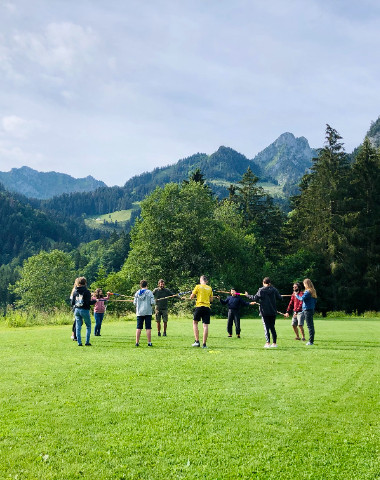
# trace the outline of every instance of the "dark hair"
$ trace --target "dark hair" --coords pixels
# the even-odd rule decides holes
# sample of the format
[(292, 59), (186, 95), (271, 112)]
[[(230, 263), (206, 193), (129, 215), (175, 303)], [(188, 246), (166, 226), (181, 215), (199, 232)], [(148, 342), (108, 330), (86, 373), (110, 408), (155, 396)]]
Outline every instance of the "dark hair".
[(200, 279), (201, 277), (205, 283), (208, 283), (208, 277), (205, 275), (201, 275)]
[(94, 297), (99, 299), (100, 298), (104, 298), (104, 295), (101, 288), (97, 288), (94, 293)]
[(88, 283), (87, 282), (85, 277), (80, 277), (77, 279), (78, 285), (79, 286), (84, 286)]
[(145, 280), (141, 280), (140, 282), (140, 286), (141, 288), (145, 288), (148, 284), (149, 283)]
[(265, 277), (263, 280), (263, 283), (268, 285), (271, 284), (271, 281), (269, 277)]
[(303, 283), (301, 282), (295, 282), (297, 285), (300, 291), (302, 291), (304, 286), (303, 287)]

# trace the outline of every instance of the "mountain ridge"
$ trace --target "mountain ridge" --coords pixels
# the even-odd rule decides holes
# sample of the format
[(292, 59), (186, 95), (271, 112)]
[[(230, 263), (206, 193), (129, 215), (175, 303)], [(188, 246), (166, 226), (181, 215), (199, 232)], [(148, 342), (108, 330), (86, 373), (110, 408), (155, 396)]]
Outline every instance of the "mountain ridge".
[(29, 198), (45, 199), (66, 193), (79, 192), (87, 192), (92, 191), (100, 187), (106, 187), (105, 183), (96, 179), (90, 175), (83, 178), (75, 178), (70, 175), (53, 171), (47, 172), (40, 172), (27, 166), (17, 168), (13, 168), (8, 172), (0, 172), (0, 181), (7, 190), (24, 195)]

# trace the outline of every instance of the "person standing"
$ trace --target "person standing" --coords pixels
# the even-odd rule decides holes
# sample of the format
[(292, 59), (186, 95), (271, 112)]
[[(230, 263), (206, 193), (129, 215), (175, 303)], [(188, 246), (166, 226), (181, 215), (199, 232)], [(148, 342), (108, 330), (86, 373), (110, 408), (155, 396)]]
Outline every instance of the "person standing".
[(289, 317), (289, 314), (293, 312), (292, 319), (292, 326), (294, 331), (296, 335), (295, 340), (301, 340), (298, 329), (298, 327), (301, 332), (302, 336), (302, 341), (305, 341), (304, 326), (305, 315), (302, 309), (302, 300), (299, 300), (296, 295), (303, 296), (303, 285), (301, 282), (293, 283), (293, 292), (286, 312), (284, 317)]
[(77, 280), (77, 284), (72, 295), (72, 299), (71, 303), (74, 308), (74, 313), (76, 321), (76, 334), (77, 338), (78, 346), (82, 346), (81, 331), (83, 320), (86, 325), (86, 339), (85, 346), (91, 346), (90, 339), (91, 331), (91, 327), (90, 306), (96, 303), (96, 301), (91, 299), (91, 294), (87, 287), (87, 282), (85, 277), (79, 277)]
[[(277, 348), (277, 335), (275, 327), (275, 323), (277, 311), (276, 300), (282, 300), (282, 297), (276, 288), (271, 285), (271, 281), (269, 277), (265, 277), (263, 280), (263, 285), (254, 296), (246, 294), (246, 296), (259, 304), (259, 310), (263, 323), (266, 342), (264, 348)], [(272, 345), (270, 342), (270, 334), (272, 334)]]
[(161, 336), (161, 318), (163, 322), (163, 336), (167, 336), (168, 309), (168, 299), (164, 297), (168, 297), (174, 295), (170, 290), (165, 287), (165, 282), (162, 278), (158, 282), (158, 287), (153, 290), (153, 295), (156, 301), (155, 310), (155, 318), (157, 326), (158, 336)]
[(200, 278), (200, 282), (194, 289), (190, 296), (190, 299), (196, 298), (196, 304), (194, 312), (193, 321), (193, 330), (195, 338), (195, 342), (191, 345), (194, 347), (200, 347), (198, 323), (201, 319), (203, 324), (203, 348), (207, 348), (208, 329), (210, 322), (210, 306), (213, 299), (213, 295), (212, 288), (208, 284), (208, 279), (204, 274)]
[(72, 310), (74, 315), (72, 329), (72, 333), (71, 338), (73, 341), (77, 341), (76, 330), (76, 322), (75, 313), (75, 308), (72, 304), (73, 296), (75, 289), (79, 286), (78, 283), (79, 278), (76, 278), (70, 295), (70, 303), (72, 306)]
[(313, 317), (316, 303), (317, 299), (317, 294), (313, 284), (310, 279), (306, 278), (303, 283), (305, 290), (302, 296), (300, 295), (296, 295), (297, 300), (302, 300), (302, 311), (304, 312), (305, 318), (309, 333), (309, 340), (306, 345), (310, 346), (314, 344), (315, 331)]
[(107, 292), (107, 296), (105, 298), (102, 289), (97, 288), (94, 293), (92, 299), (96, 301), (94, 308), (95, 327), (94, 332), (94, 336), (101, 336), (100, 334), (102, 323), (106, 309), (105, 302), (109, 300), (110, 296), (110, 292)]
[(241, 329), (240, 326), (240, 308), (245, 305), (249, 307), (250, 303), (243, 300), (233, 287), (231, 289), (231, 295), (224, 299), (219, 299), (221, 304), (228, 305), (228, 312), (227, 329), (228, 337), (231, 338), (232, 336), (232, 332), (233, 324), (235, 324), (235, 329), (237, 338), (240, 338)]
[(140, 289), (135, 293), (133, 302), (136, 307), (137, 324), (136, 333), (136, 342), (135, 346), (138, 348), (142, 329), (145, 321), (145, 326), (149, 348), (153, 346), (151, 342), (151, 329), (152, 311), (152, 307), (155, 303), (155, 300), (152, 291), (147, 288), (148, 284), (147, 280), (140, 280)]

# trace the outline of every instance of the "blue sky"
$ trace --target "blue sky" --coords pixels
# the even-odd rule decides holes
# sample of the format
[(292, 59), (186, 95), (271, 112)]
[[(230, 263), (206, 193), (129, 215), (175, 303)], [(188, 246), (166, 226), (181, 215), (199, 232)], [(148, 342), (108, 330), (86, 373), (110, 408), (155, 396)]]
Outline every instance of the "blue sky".
[(143, 0), (0, 0), (0, 171), (26, 165), (41, 171), (58, 171), (78, 177), (92, 175), (110, 185), (123, 183), (133, 175), (172, 163), (198, 152), (213, 153), (222, 144), (252, 158), (286, 131), (306, 137), (313, 148), (323, 145), (326, 122), (338, 129), (348, 152), (361, 143), (370, 125), (380, 114), (380, 64), (379, 60), (380, 4), (377, 0), (346, 1), (338, 0)]

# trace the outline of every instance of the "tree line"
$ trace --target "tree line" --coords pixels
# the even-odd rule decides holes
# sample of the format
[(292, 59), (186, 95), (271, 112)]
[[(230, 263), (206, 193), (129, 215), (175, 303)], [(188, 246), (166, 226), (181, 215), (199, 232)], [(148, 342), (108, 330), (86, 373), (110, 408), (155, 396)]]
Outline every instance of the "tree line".
[[(230, 187), (228, 197), (220, 200), (210, 190), (201, 171), (195, 171), (188, 181), (158, 187), (141, 202), (141, 213), (130, 233), (122, 238), (115, 234), (111, 242), (97, 240), (70, 253), (62, 253), (62, 269), (70, 270), (67, 279), (83, 273), (93, 285), (128, 295), (135, 290), (140, 279), (144, 278), (154, 285), (159, 278), (164, 278), (171, 289), (179, 291), (189, 290), (195, 283), (201, 273), (208, 275), (213, 288), (256, 291), (264, 276), (270, 276), (281, 293), (291, 293), (291, 284), (306, 277), (312, 278), (319, 294), (317, 309), (354, 311), (379, 310), (380, 286), (380, 155), (367, 138), (352, 159), (346, 154), (338, 132), (327, 125), (324, 147), (319, 150), (311, 169), (301, 180), (299, 193), (291, 198), (291, 211), (286, 215), (266, 192), (258, 184), (258, 178), (249, 167), (240, 181)], [(34, 259), (27, 259), (19, 279), (12, 287), (20, 306), (29, 307), (33, 296), (26, 296), (30, 266)], [(32, 272), (41, 264), (41, 260), (30, 267)], [(64, 298), (57, 296), (57, 302), (64, 303)]]

